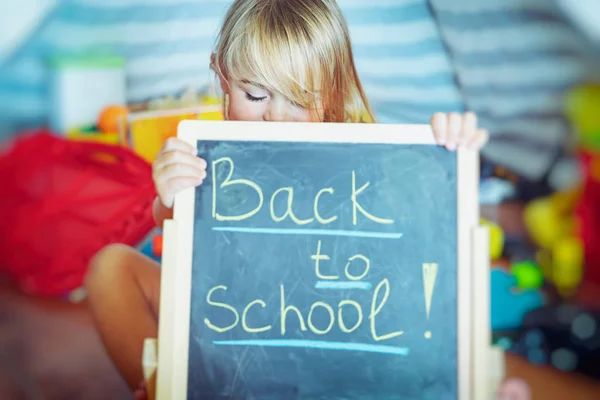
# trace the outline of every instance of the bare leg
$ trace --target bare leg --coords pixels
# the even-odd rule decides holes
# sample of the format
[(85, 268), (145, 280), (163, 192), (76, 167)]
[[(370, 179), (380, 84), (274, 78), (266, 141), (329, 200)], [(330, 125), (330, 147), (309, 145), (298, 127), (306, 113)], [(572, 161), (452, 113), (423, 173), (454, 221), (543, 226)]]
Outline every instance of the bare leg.
[(110, 245), (99, 252), (93, 260), (86, 281), (89, 305), (101, 336), (108, 353), (132, 390), (138, 387), (143, 378), (142, 363), (143, 342), (146, 337), (157, 338), (160, 286), (160, 268), (158, 263), (126, 245)]

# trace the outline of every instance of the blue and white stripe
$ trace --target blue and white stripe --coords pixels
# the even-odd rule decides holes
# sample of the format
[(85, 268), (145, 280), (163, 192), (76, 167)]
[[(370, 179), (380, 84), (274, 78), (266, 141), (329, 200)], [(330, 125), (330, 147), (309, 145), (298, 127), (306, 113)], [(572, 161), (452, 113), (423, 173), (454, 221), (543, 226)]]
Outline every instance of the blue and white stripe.
[[(127, 58), (127, 91), (129, 100), (137, 101), (177, 92), (190, 86), (203, 87), (215, 80), (208, 68), (208, 61), (223, 15), (232, 0), (69, 0), (60, 3), (34, 36), (13, 58), (0, 67), (0, 103), (7, 105), (0, 110), (0, 120), (42, 120), (47, 117), (48, 75), (44, 57), (53, 53), (70, 54), (100, 50), (110, 50)], [(357, 65), (367, 93), (381, 122), (426, 123), (434, 111), (462, 111), (462, 102), (445, 49), (431, 14), (426, 0), (339, 0), (351, 30)]]
[[(586, 49), (576, 30), (568, 25), (552, 0), (338, 0), (349, 23), (358, 71), (380, 122), (427, 123), (433, 112), (474, 110), (493, 136), (485, 155), (531, 178), (538, 178), (545, 172), (568, 131), (563, 110), (563, 95), (565, 90), (589, 77), (593, 71), (586, 57)], [(48, 72), (44, 57), (57, 53), (70, 54), (82, 52), (110, 50), (127, 58), (127, 91), (129, 100), (137, 101), (177, 92), (190, 86), (201, 88), (215, 81), (208, 68), (208, 61), (221, 20), (231, 0), (65, 0), (60, 3), (28, 42), (0, 67), (0, 133), (23, 122), (36, 123), (45, 121), (48, 116)]]
[(590, 50), (575, 29), (566, 23), (564, 17), (551, 0), (491, 0), (481, 1), (431, 0), (432, 8), (451, 57), (458, 81), (468, 109), (475, 111), (479, 115), (481, 124), (490, 130), (492, 138), (484, 153), (491, 159), (506, 165), (525, 176), (534, 179), (540, 178), (547, 172), (569, 133), (569, 127), (564, 116), (565, 102), (565, 91), (591, 77), (593, 62), (588, 56)]

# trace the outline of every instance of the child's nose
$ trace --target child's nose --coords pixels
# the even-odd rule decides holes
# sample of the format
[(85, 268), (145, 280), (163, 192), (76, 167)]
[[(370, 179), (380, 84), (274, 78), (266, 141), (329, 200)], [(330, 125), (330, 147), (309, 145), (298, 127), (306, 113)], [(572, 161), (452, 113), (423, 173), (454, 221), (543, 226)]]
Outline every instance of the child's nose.
[(268, 108), (264, 116), (264, 120), (266, 121), (279, 122), (288, 120), (286, 102), (281, 99), (273, 99), (270, 103)]

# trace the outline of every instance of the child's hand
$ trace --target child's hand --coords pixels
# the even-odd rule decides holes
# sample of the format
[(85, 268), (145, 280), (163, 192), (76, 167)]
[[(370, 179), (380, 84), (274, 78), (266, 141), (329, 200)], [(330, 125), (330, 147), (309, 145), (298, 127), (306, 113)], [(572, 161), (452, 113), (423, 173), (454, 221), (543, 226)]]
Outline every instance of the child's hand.
[(153, 163), (153, 178), (161, 203), (167, 208), (172, 208), (174, 201), (175, 195), (182, 190), (200, 185), (206, 177), (206, 170), (207, 164), (205, 160), (197, 157), (197, 149), (189, 144), (173, 137), (166, 140)]
[(459, 146), (473, 150), (479, 150), (484, 146), (488, 139), (488, 132), (484, 129), (478, 128), (476, 115), (470, 111), (464, 114), (452, 113), (448, 114), (442, 113), (435, 113), (431, 119), (431, 124), (436, 140), (439, 145), (445, 145), (448, 150), (456, 150)]

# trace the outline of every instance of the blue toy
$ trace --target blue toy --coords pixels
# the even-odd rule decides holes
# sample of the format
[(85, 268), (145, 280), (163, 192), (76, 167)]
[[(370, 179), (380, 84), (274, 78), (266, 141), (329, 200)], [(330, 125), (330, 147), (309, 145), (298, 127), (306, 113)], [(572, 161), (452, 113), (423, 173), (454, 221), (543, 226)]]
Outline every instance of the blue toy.
[(158, 229), (153, 230), (148, 236), (138, 247), (141, 253), (147, 256), (160, 263), (161, 261), (161, 254), (156, 251), (154, 244), (154, 238), (159, 235), (162, 235), (162, 231)]
[(497, 331), (518, 329), (522, 325), (525, 315), (529, 312), (543, 306), (544, 302), (544, 297), (542, 293), (535, 289), (524, 290), (519, 288), (517, 278), (503, 269), (497, 268), (493, 268), (491, 272), (491, 325), (493, 331)]

